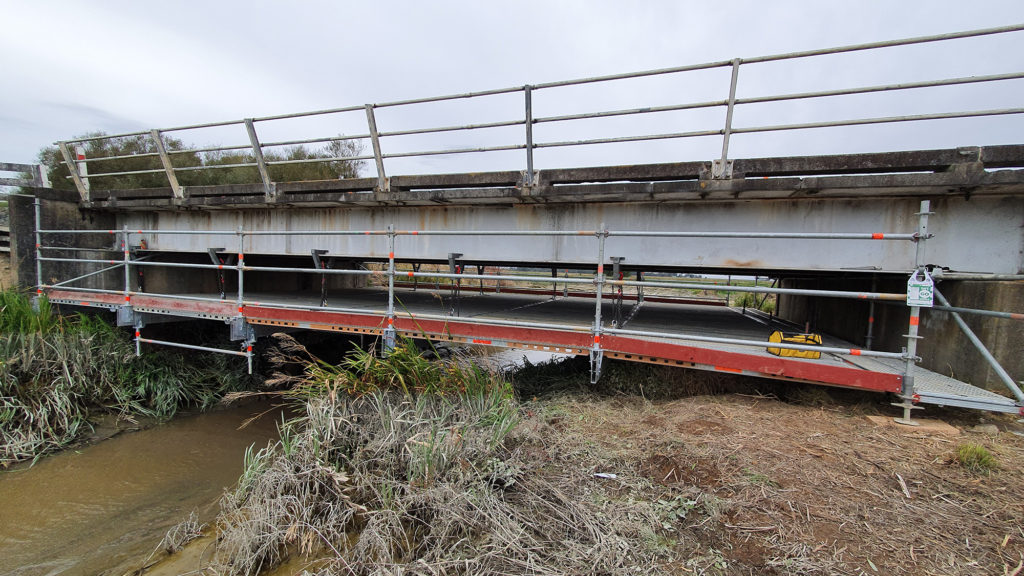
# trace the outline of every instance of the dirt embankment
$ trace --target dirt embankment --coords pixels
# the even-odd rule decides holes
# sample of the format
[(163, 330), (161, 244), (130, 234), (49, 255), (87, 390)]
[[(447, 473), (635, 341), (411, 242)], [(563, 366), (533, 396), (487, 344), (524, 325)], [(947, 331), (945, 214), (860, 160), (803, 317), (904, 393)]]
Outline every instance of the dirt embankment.
[[(567, 474), (574, 482), (612, 484), (620, 497), (651, 499), (659, 504), (668, 533), (660, 544), (673, 550), (677, 562), (664, 567), (671, 574), (1014, 574), (1024, 557), (1024, 486), (1019, 475), (1024, 466), (1024, 438), (1012, 433), (1022, 429), (1013, 419), (970, 412), (932, 410), (932, 415), (955, 425), (915, 428), (880, 425), (891, 417), (867, 419), (885, 404), (835, 404), (825, 392), (812, 393), (816, 406), (786, 403), (773, 398), (742, 395), (705, 396), (653, 403), (637, 398), (620, 399), (564, 397), (532, 405), (533, 416), (525, 425), (534, 427), (538, 445), (536, 456), (553, 473)], [(617, 473), (615, 481), (590, 478), (590, 470), (566, 471), (546, 452), (544, 438), (586, 447), (595, 470)], [(998, 468), (987, 473), (967, 471), (956, 459), (958, 446), (980, 444), (994, 456)]]
[[(607, 529), (609, 538), (621, 538), (653, 562), (643, 569), (653, 574), (689, 575), (808, 574), (818, 575), (1019, 574), (1024, 556), (1024, 485), (1019, 481), (1024, 462), (1024, 427), (1012, 418), (965, 411), (928, 410), (940, 425), (911, 428), (893, 426), (883, 398), (798, 388), (789, 401), (756, 394), (735, 393), (650, 401), (640, 396), (613, 396), (566, 390), (547, 397), (523, 399), (513, 461), (523, 477), (504, 497), (514, 499), (518, 485), (557, 486), (560, 497), (580, 508)], [(321, 553), (309, 559), (296, 555), (269, 574), (332, 573)], [(994, 469), (971, 472), (957, 459), (957, 448), (970, 444), (982, 446), (994, 457)], [(184, 556), (172, 556), (155, 573), (200, 568), (206, 562), (187, 550)], [(200, 545), (207, 558), (216, 546), (207, 539)], [(598, 573), (618, 573), (611, 567), (594, 566)]]

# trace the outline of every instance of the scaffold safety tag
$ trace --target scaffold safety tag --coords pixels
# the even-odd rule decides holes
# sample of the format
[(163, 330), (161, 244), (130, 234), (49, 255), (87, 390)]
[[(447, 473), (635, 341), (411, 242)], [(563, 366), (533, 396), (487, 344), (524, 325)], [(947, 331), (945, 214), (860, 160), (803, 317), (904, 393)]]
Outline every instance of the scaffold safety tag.
[(915, 271), (908, 281), (907, 294), (907, 305), (921, 307), (933, 307), (934, 283), (927, 271)]

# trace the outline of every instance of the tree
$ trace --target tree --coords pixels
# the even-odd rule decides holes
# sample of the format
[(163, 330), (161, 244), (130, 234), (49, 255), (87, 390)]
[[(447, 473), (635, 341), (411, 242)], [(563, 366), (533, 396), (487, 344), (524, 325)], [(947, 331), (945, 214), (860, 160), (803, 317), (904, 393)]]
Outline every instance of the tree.
[[(89, 176), (90, 188), (95, 189), (127, 189), (168, 187), (168, 182), (154, 142), (147, 134), (109, 139), (100, 131), (75, 138), (88, 140), (81, 143), (88, 162), (88, 173), (93, 174), (156, 171), (152, 172), (111, 176)], [(361, 155), (362, 142), (340, 137), (321, 147), (292, 146), (280, 151), (266, 149), (263, 153), (271, 179), (276, 182), (337, 179), (358, 177), (364, 163), (360, 160), (325, 160), (329, 158), (346, 158)], [(175, 168), (207, 168), (195, 170), (176, 170), (175, 175), (182, 186), (259, 183), (261, 179), (256, 166), (234, 166), (240, 164), (256, 164), (253, 153), (198, 152), (178, 139), (163, 136), (164, 146)], [(69, 170), (59, 149), (55, 145), (40, 150), (39, 162), (46, 166), (52, 186), (58, 189), (74, 190)], [(311, 160), (326, 159), (320, 162), (294, 162), (300, 160)], [(293, 162), (274, 166), (273, 162)]]
[[(82, 135), (77, 139), (89, 139), (80, 144), (84, 150), (84, 154), (88, 159), (111, 158), (115, 159), (93, 161), (88, 164), (88, 173), (95, 174), (152, 170), (162, 170), (160, 159), (155, 156), (131, 157), (143, 154), (156, 154), (156, 147), (148, 135), (140, 135), (117, 138), (106, 138), (104, 132), (95, 132)], [(90, 176), (90, 186), (97, 189), (121, 189), (166, 187), (168, 183), (165, 175), (161, 173), (147, 173), (107, 177)], [(74, 189), (69, 168), (64, 162), (63, 156), (56, 146), (42, 148), (38, 157), (41, 164), (46, 166), (52, 188), (68, 190)], [(182, 141), (174, 138), (164, 138), (164, 144), (167, 151), (172, 154), (175, 167), (199, 166), (203, 161), (197, 153), (177, 154), (186, 149)], [(75, 154), (73, 147), (70, 153)]]

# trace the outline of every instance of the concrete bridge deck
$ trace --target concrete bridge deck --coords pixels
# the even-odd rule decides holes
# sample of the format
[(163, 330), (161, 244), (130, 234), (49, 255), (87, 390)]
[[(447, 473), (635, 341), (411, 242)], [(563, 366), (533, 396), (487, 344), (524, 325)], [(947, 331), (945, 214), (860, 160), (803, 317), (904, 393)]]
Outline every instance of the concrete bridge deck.
[[(391, 176), (382, 190), (378, 178), (369, 178), (275, 183), (275, 195), (267, 196), (263, 184), (247, 184), (182, 187), (180, 199), (168, 188), (93, 190), (84, 206), (109, 211), (262, 208), (277, 206), (350, 207), (445, 206), (453, 205), (642, 202), (702, 203), (759, 200), (792, 200), (824, 198), (887, 198), (931, 196), (968, 196), (992, 194), (1021, 194), (1024, 188), (1024, 148), (1022, 144), (949, 149), (841, 155), (734, 159), (732, 178), (713, 179), (711, 161), (539, 170), (529, 180), (525, 171), (506, 171), (454, 174)], [(61, 197), (78, 201), (74, 193)]]
[[(813, 242), (742, 238), (742, 232), (767, 234), (810, 233), (913, 234), (920, 198), (930, 198), (934, 212), (927, 264), (950, 272), (1024, 275), (1024, 246), (1018, 215), (1024, 212), (1024, 145), (875, 154), (736, 160), (732, 179), (710, 179), (710, 163), (687, 163), (538, 171), (532, 185), (526, 185), (523, 172), (507, 172), (391, 177), (389, 190), (374, 188), (375, 179), (280, 183), (275, 198), (267, 198), (258, 184), (187, 189), (183, 198), (174, 198), (168, 189), (92, 191), (92, 201), (80, 204), (74, 193), (41, 192), (41, 198), (70, 200), (94, 217), (106, 219), (110, 228), (151, 231), (133, 236), (133, 244), (145, 240), (148, 251), (203, 253), (214, 245), (251, 254), (308, 256), (311, 250), (328, 250), (332, 256), (361, 261), (386, 261), (390, 250), (384, 237), (344, 235), (346, 231), (380, 231), (392, 226), (401, 233), (396, 246), (399, 260), (445, 263), (449, 253), (462, 253), (467, 264), (527, 265), (537, 263), (559, 267), (593, 266), (597, 254), (592, 234), (603, 225), (609, 231), (608, 256), (626, 257), (625, 266), (655, 270), (753, 274), (785, 271), (818, 272), (857, 271), (906, 275), (915, 268), (915, 242), (824, 240)], [(633, 230), (647, 233), (736, 232), (736, 238), (692, 236), (677, 242), (616, 234)], [(542, 232), (582, 231), (580, 236), (540, 237)], [(238, 228), (247, 233), (240, 248), (231, 234)], [(443, 235), (454, 230), (465, 236)], [(492, 235), (507, 230), (506, 238)]]

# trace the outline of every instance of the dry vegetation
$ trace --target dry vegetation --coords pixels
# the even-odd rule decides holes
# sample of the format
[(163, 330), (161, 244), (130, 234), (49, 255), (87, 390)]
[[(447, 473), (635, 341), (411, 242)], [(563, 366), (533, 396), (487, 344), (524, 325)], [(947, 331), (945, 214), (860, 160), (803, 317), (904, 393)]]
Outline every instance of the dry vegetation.
[[(929, 408), (927, 415), (955, 424), (960, 433), (877, 425), (866, 417), (889, 410), (883, 397), (772, 383), (656, 367), (610, 363), (599, 389), (585, 387), (586, 375), (574, 362), (527, 368), (517, 375), (518, 402), (499, 384), (440, 396), (369, 390), (354, 398), (338, 392), (344, 378), (382, 374), (364, 361), (366, 372), (352, 371), (308, 404), (306, 418), (287, 427), (281, 445), (248, 455), (247, 471), (237, 490), (225, 497), (215, 561), (207, 570), (222, 574), (472, 574), (1021, 574), (1024, 563), (1024, 493), (1019, 474), (1024, 463), (1024, 439), (1014, 418)], [(997, 426), (976, 428), (980, 418)]]
[[(682, 505), (686, 516), (668, 520), (674, 530), (664, 543), (677, 560), (664, 568), (666, 573), (747, 574), (1006, 574), (1017, 568), (1024, 554), (1024, 507), (1019, 473), (1024, 463), (1024, 439), (1004, 431), (995, 436), (970, 431), (962, 437), (877, 426), (864, 417), (864, 408), (827, 402), (819, 407), (787, 403), (776, 399), (729, 394), (650, 403), (640, 398), (562, 398), (537, 403), (537, 416), (523, 425), (535, 427), (536, 436), (585, 446), (610, 469), (619, 472), (627, 497)], [(963, 465), (956, 455), (963, 441), (985, 446), (999, 465), (993, 472), (981, 471)], [(540, 459), (558, 462), (555, 454), (539, 453)], [(628, 486), (648, 483), (638, 495)]]

